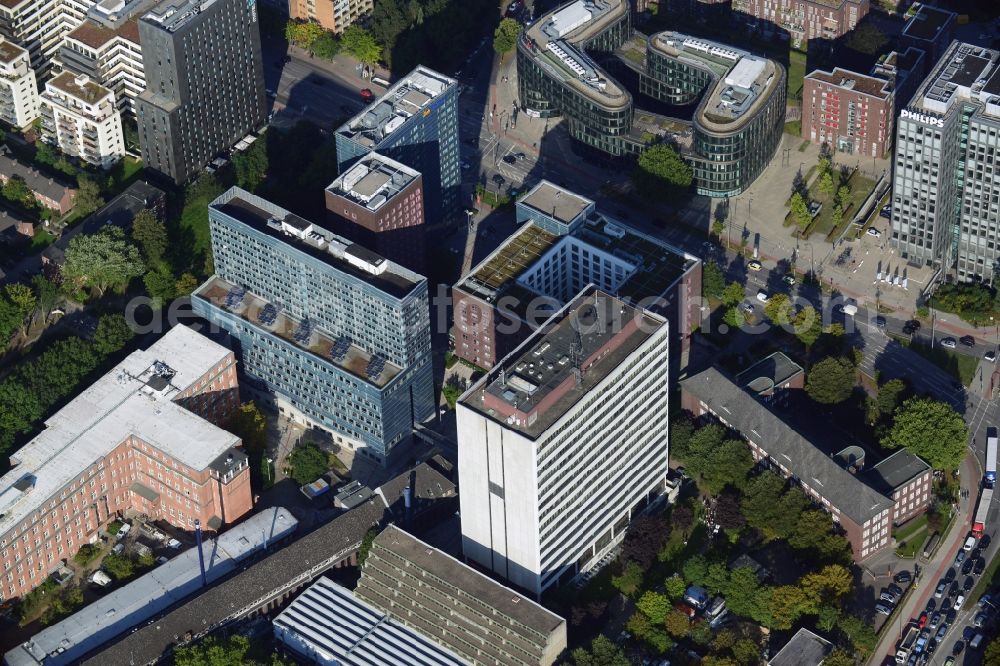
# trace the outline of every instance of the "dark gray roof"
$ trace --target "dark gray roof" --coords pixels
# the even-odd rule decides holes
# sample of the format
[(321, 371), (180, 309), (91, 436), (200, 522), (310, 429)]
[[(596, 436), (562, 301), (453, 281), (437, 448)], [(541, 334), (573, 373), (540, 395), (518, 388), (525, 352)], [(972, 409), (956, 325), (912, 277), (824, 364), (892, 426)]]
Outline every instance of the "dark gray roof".
[(427, 463), (422, 463), (407, 474), (400, 475), (382, 485), (379, 490), (394, 517), (399, 518), (405, 513), (404, 500), (404, 488), (408, 486), (413, 490), (413, 504), (412, 509), (415, 514), (420, 513), (438, 500), (446, 498), (457, 497), (455, 484), (450, 481)]
[(76, 190), (71, 184), (52, 175), (39, 171), (36, 167), (24, 163), (12, 156), (8, 147), (0, 145), (0, 174), (7, 176), (17, 176), (23, 179), (30, 190), (35, 193), (43, 195), (56, 201), (61, 200), (67, 190)]
[(62, 264), (65, 256), (65, 251), (72, 239), (81, 234), (88, 235), (96, 233), (107, 224), (125, 228), (141, 210), (154, 207), (166, 195), (162, 190), (143, 181), (135, 181), (110, 202), (79, 224), (71, 228), (53, 244), (44, 250), (42, 254), (50, 261), (57, 264)]
[(890, 496), (898, 488), (930, 470), (930, 465), (917, 456), (905, 449), (901, 449), (880, 462), (865, 472), (864, 476), (869, 483), (883, 492)]
[(921, 4), (918, 10), (904, 26), (903, 32), (905, 36), (921, 40), (931, 41), (937, 38), (940, 30), (957, 16), (952, 12), (925, 4)]
[(211, 587), (136, 631), (81, 662), (97, 666), (130, 666), (157, 662), (189, 633), (195, 636), (217, 627), (235, 612), (307, 572), (324, 558), (360, 542), (368, 530), (381, 521), (385, 513), (385, 506), (379, 498), (343, 514), (309, 534), (295, 541), (215, 587)]
[(833, 649), (832, 643), (806, 629), (801, 627), (782, 649), (768, 662), (769, 666), (819, 666)]
[(694, 395), (707, 405), (710, 410), (764, 449), (772, 459), (789, 470), (791, 474), (813, 488), (844, 514), (859, 525), (892, 506), (893, 502), (848, 472), (804, 437), (716, 368), (710, 368), (681, 381), (682, 389)]
[(759, 361), (736, 376), (736, 382), (743, 386), (749, 386), (752, 390), (759, 392), (780, 384), (803, 372), (803, 368), (791, 360), (787, 355), (779, 351)]
[[(394, 525), (389, 525), (374, 539), (374, 545), (393, 553), (413, 566), (415, 570), (430, 573), (431, 577), (421, 577), (422, 584), (433, 586), (435, 580), (445, 581), (447, 586), (453, 586), (463, 593), (482, 602), (499, 614), (513, 619), (546, 637), (565, 623), (564, 619), (524, 596), (482, 574), (440, 550), (433, 548)], [(450, 594), (447, 588), (442, 588), (446, 595)]]

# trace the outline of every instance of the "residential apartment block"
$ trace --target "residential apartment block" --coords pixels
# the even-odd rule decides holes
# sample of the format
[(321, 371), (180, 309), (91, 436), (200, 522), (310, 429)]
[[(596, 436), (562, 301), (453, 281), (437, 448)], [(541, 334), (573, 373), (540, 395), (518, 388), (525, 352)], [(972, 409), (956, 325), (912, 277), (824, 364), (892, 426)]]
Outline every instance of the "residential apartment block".
[(91, 8), (83, 22), (66, 36), (60, 48), (57, 58), (58, 63), (63, 69), (85, 75), (113, 91), (119, 110), (135, 114), (135, 100), (146, 87), (138, 25), (141, 14), (156, 4), (158, 0), (104, 0)]
[(551, 586), (585, 573), (620, 543), (631, 519), (657, 499), (666, 485), (668, 445), (668, 323), (662, 316), (641, 310), (590, 285), (463, 394), (457, 406), (459, 480), (464, 556), (536, 596)]
[(243, 0), (165, 0), (149, 11), (138, 21), (146, 88), (135, 100), (143, 162), (177, 183), (183, 183), (196, 174), (221, 151), (228, 149), (265, 123), (265, 95), (256, 2)]
[(466, 662), (421, 634), (394, 620), (347, 589), (326, 578), (319, 578), (273, 620), (274, 640), (311, 663), (326, 666), (367, 666), (375, 664), (407, 663), (422, 666), (466, 666)]
[(77, 27), (84, 20), (89, 9), (95, 4), (95, 0), (8, 0), (0, 4), (0, 34), (29, 51), (32, 67), (40, 77), (48, 74), (65, 35)]
[(997, 152), (1000, 147), (1000, 51), (954, 41), (901, 114), (897, 125), (892, 198), (891, 241), (902, 259), (922, 265), (935, 266), (963, 281), (979, 279), (991, 285), (1000, 264), (1000, 245), (997, 240), (1000, 217), (1000, 173), (997, 169)]
[(399, 162), (375, 153), (370, 153), (350, 167), (325, 189), (325, 198), (333, 231), (375, 252), (420, 274), (426, 273), (425, 257), (424, 199), (421, 174)]
[(68, 155), (78, 157), (87, 163), (108, 169), (125, 155), (124, 138), (120, 114), (116, 106), (113, 92), (82, 75), (76, 75), (71, 72), (63, 72), (46, 82), (40, 105), (42, 138)]
[(351, 165), (372, 151), (402, 163), (421, 174), (425, 201), (424, 217), (432, 224), (461, 214), (460, 189), (461, 181), (457, 103), (458, 82), (421, 65), (390, 87), (387, 92), (338, 129), (335, 135), (339, 173), (344, 174)]
[(900, 102), (904, 104), (911, 98), (922, 73), (924, 52), (912, 47), (902, 54), (894, 51), (883, 58), (873, 69), (870, 76), (837, 67), (832, 71), (815, 70), (805, 77), (803, 90), (802, 137), (814, 143), (826, 144), (838, 152), (875, 157), (885, 156), (891, 148), (895, 130), (895, 120)]
[(25, 49), (0, 36), (0, 120), (15, 128), (27, 128), (39, 115), (39, 97), (36, 78), (30, 62), (29, 54)]
[(516, 215), (521, 228), (468, 273), (452, 290), (454, 324), (451, 333), (456, 356), (489, 370), (590, 282), (634, 305), (646, 299), (645, 306), (667, 317), (674, 332), (671, 348), (681, 365), (689, 345), (688, 333), (700, 318), (701, 264), (696, 257), (636, 230), (598, 211), (594, 201), (543, 180), (516, 203)]
[(835, 523), (840, 526), (851, 545), (855, 561), (860, 561), (893, 545), (892, 532), (894, 527), (927, 510), (932, 500), (931, 488), (932, 470), (924, 461), (903, 450), (887, 458), (870, 470), (856, 474), (819, 448), (782, 419), (766, 401), (759, 400), (742, 382), (734, 381), (715, 368), (710, 368), (681, 380), (682, 407), (697, 416), (708, 415), (740, 433), (747, 442), (755, 461), (800, 484), (809, 499), (829, 513)]
[(395, 525), (389, 525), (374, 539), (370, 552), (361, 569), (361, 577), (354, 595), (384, 612), (393, 620), (423, 635), (462, 658), (462, 662), (474, 666), (548, 666), (555, 663), (567, 646), (566, 621), (533, 601), (496, 582), (441, 551), (431, 547)]
[(287, 11), (292, 19), (317, 22), (326, 30), (339, 34), (349, 26), (370, 15), (374, 7), (374, 0), (287, 0)]
[(854, 29), (870, 10), (870, 0), (733, 0), (732, 7), (734, 18), (747, 27), (766, 34), (785, 31), (793, 44), (798, 46), (815, 39), (832, 41), (838, 39)]
[(239, 402), (235, 355), (185, 326), (176, 326), (145, 351), (136, 351), (45, 421), (45, 430), (10, 456), (11, 470), (0, 478), (0, 558), (3, 564), (0, 592), (5, 599), (20, 598), (40, 584), (85, 544), (94, 542), (109, 522), (126, 513), (144, 514), (154, 520), (163, 520), (185, 530), (193, 530), (195, 520), (214, 531), (250, 512), (252, 499), (246, 456), (240, 450), (240, 439), (214, 424), (226, 421)]
[(409, 442), (413, 425), (434, 414), (434, 392), (431, 363), (431, 340), (426, 279), (356, 244), (267, 201), (234, 187), (211, 203), (209, 214), (216, 273), (192, 295), (193, 311), (229, 333), (237, 342), (247, 386), (293, 418), (328, 431), (341, 443), (380, 463), (388, 464), (390, 454)]
[(34, 166), (23, 162), (12, 156), (10, 150), (7, 146), (0, 146), (0, 183), (5, 183), (11, 178), (16, 178), (22, 180), (40, 205), (61, 215), (68, 213), (72, 208), (77, 189), (70, 184), (42, 173)]

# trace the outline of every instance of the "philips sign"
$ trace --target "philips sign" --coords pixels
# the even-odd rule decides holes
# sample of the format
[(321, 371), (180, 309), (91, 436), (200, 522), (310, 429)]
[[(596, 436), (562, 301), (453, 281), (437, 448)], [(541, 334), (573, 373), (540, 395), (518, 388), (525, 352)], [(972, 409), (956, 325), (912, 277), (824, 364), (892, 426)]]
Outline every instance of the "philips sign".
[(944, 120), (942, 119), (908, 110), (903, 109), (900, 114), (902, 118), (910, 119), (919, 122), (935, 126), (940, 128), (944, 126)]

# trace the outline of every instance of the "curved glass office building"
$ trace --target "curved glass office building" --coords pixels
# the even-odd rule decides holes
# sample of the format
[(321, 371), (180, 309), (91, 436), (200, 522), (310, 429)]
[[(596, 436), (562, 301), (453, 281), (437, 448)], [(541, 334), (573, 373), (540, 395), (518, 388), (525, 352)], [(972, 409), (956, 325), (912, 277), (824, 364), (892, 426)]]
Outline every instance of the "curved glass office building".
[[(639, 78), (639, 94), (676, 106), (697, 105), (692, 122), (691, 138), (680, 149), (692, 167), (697, 193), (721, 198), (741, 193), (759, 176), (775, 152), (782, 135), (786, 102), (785, 69), (781, 64), (732, 47), (672, 32), (663, 32), (649, 38), (646, 46), (645, 71)], [(632, 94), (597, 66), (589, 54), (612, 53), (631, 37), (630, 14), (626, 0), (575, 0), (544, 16), (522, 34), (517, 50), (518, 83), (524, 112), (533, 117), (565, 116), (570, 136), (586, 145), (615, 157), (640, 151), (646, 140), (631, 132), (634, 107)]]
[(663, 32), (650, 37), (647, 44), (647, 81), (644, 87), (652, 97), (674, 103), (700, 101), (694, 114), (691, 145), (685, 147), (684, 155), (692, 167), (697, 193), (717, 198), (740, 194), (759, 176), (775, 152), (783, 132), (786, 100), (786, 73), (782, 64), (731, 47), (673, 32)]
[(623, 44), (631, 34), (630, 12), (626, 0), (577, 0), (543, 17), (522, 33), (517, 46), (517, 66), (520, 97), (526, 114), (536, 117), (565, 116), (571, 138), (616, 157), (626, 152), (624, 138), (631, 128), (632, 114), (632, 96), (596, 65), (587, 52), (610, 53)]

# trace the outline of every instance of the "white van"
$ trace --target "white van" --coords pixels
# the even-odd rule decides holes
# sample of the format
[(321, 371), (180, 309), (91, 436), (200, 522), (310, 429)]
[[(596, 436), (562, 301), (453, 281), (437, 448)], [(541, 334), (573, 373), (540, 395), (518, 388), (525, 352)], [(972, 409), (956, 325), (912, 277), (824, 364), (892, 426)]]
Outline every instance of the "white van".
[(965, 552), (971, 551), (975, 547), (976, 543), (976, 538), (973, 536), (969, 536), (964, 544), (963, 548)]
[(969, 643), (968, 647), (971, 649), (978, 649), (983, 639), (983, 635), (978, 633), (974, 637)]
[(964, 595), (959, 595), (956, 599), (954, 604), (954, 608), (957, 610), (961, 609), (965, 599)]

